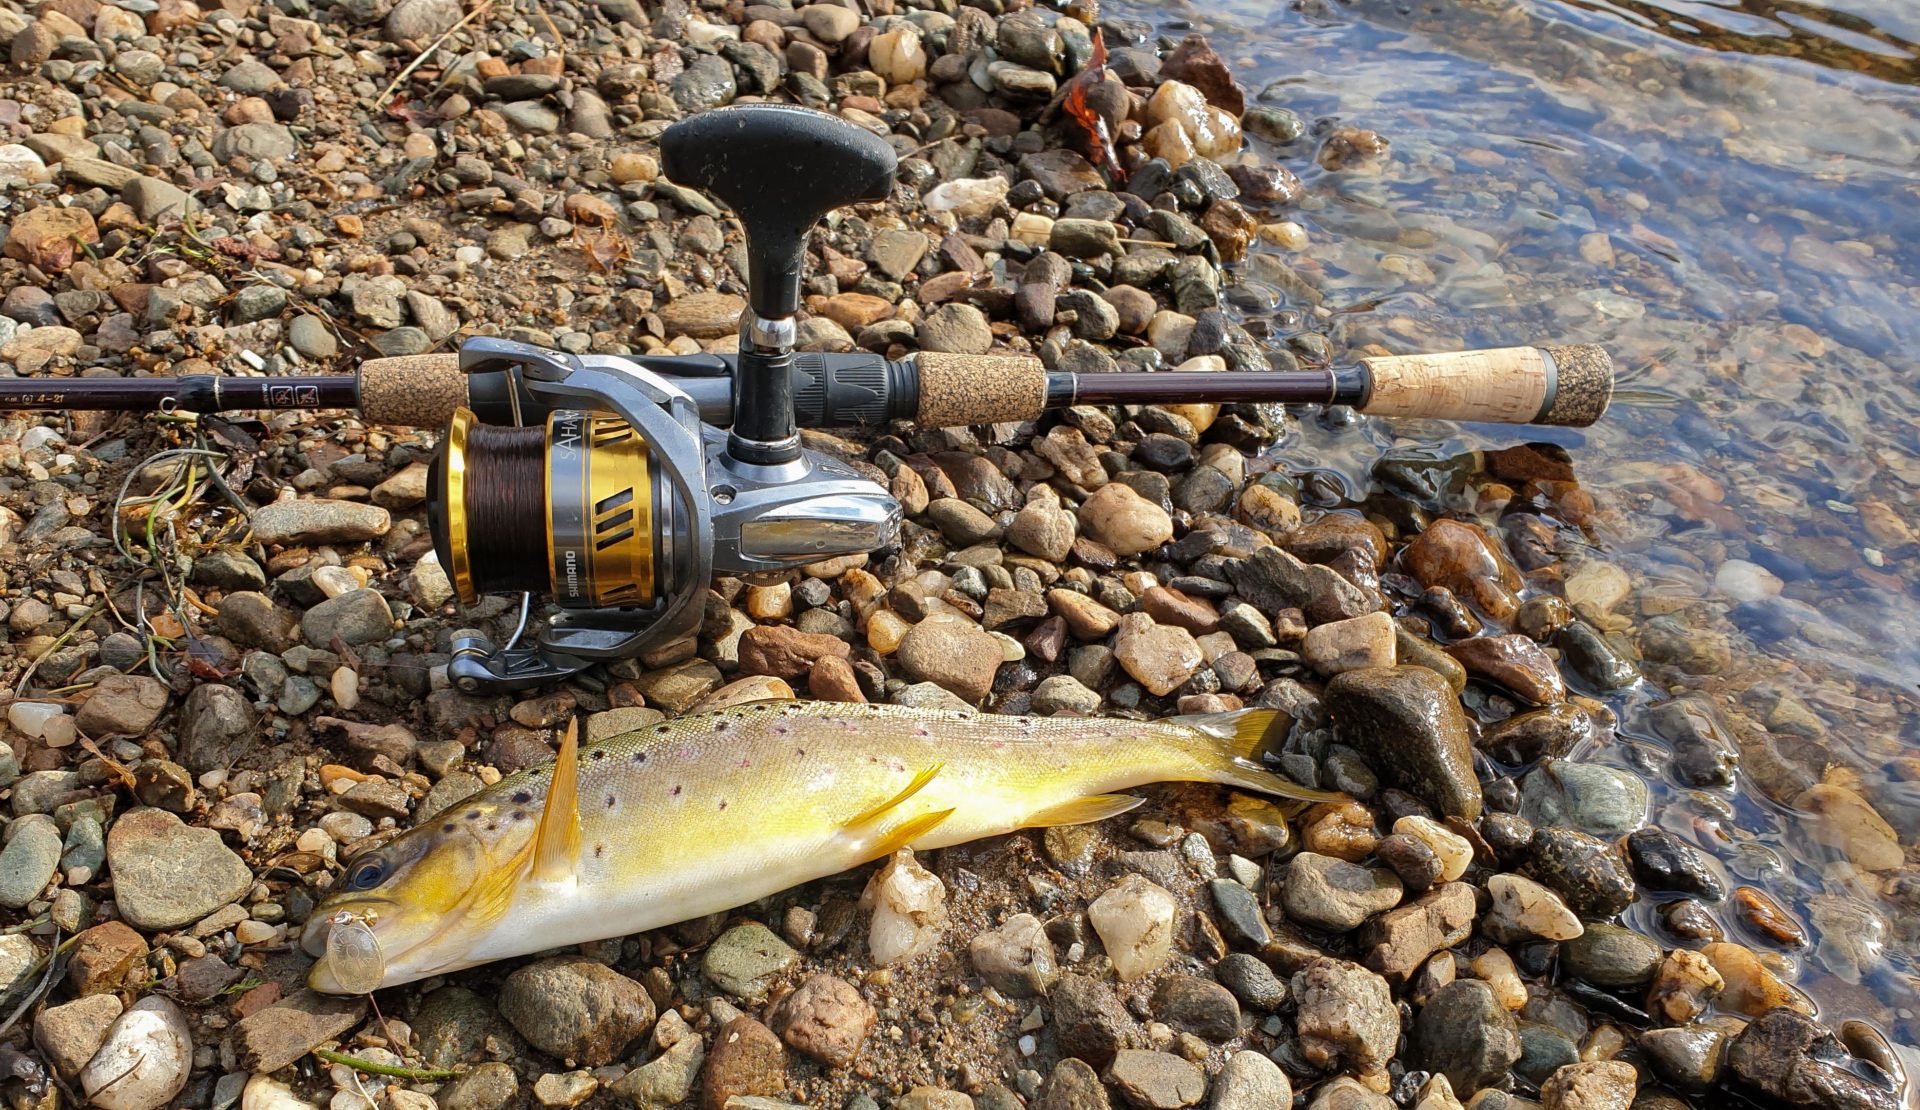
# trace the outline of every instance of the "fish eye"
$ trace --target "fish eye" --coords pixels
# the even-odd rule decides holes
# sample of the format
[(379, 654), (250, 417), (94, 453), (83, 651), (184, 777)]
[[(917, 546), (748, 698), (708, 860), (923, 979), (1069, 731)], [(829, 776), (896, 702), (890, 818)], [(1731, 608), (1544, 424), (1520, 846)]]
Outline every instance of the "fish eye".
[(376, 853), (354, 865), (348, 875), (344, 889), (351, 891), (363, 891), (378, 887), (392, 872), (392, 863), (383, 853)]

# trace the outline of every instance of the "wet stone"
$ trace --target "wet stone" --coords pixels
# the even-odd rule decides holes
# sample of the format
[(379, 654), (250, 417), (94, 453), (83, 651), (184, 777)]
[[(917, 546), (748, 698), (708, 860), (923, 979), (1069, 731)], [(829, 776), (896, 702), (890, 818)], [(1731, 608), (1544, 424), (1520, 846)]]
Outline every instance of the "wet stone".
[(1634, 883), (1622, 857), (1608, 843), (1590, 835), (1566, 828), (1537, 828), (1521, 869), (1523, 873), (1555, 891), (1576, 913), (1589, 918), (1607, 919), (1621, 912), (1635, 897)]
[(1724, 887), (1703, 853), (1664, 829), (1649, 827), (1637, 830), (1627, 837), (1626, 846), (1635, 877), (1650, 889), (1693, 895), (1709, 901), (1717, 901), (1725, 896)]
[(1612, 924), (1594, 923), (1586, 926), (1582, 935), (1562, 943), (1560, 951), (1563, 966), (1573, 974), (1597, 986), (1613, 989), (1641, 988), (1651, 981), (1663, 957), (1661, 946), (1640, 933)]
[(1481, 790), (1472, 766), (1471, 746), (1465, 717), (1451, 688), (1435, 673), (1419, 666), (1349, 670), (1327, 683), (1326, 705), (1344, 744), (1367, 753), (1385, 780), (1429, 802), (1441, 812), (1472, 820), (1481, 814)]
[(1606, 838), (1616, 838), (1631, 832), (1645, 823), (1649, 802), (1649, 790), (1644, 780), (1630, 772), (1606, 766), (1548, 758), (1521, 780), (1521, 815), (1537, 825), (1561, 825)]
[(1221, 959), (1214, 969), (1215, 974), (1223, 985), (1244, 1005), (1256, 1011), (1271, 1012), (1279, 1010), (1285, 1003), (1288, 997), (1286, 986), (1262, 960), (1255, 956), (1244, 953), (1233, 953)]
[(1458, 980), (1442, 988), (1415, 1017), (1410, 1042), (1413, 1059), (1422, 1067), (1445, 1074), (1456, 1091), (1476, 1091), (1497, 1084), (1521, 1055), (1520, 1033), (1514, 1018), (1499, 1002), (1491, 988), (1478, 980)]
[(1175, 1029), (1214, 1041), (1226, 1041), (1238, 1035), (1240, 1022), (1238, 1001), (1230, 990), (1216, 982), (1187, 975), (1171, 975), (1161, 980), (1154, 993), (1151, 1005), (1156, 1018)]

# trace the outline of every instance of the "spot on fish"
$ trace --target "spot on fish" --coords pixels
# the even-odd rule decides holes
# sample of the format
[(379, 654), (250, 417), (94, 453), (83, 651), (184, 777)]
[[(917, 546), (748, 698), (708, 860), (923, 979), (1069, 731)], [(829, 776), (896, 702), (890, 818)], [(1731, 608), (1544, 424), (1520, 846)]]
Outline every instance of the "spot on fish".
[(512, 796), (512, 801), (519, 804), (527, 804), (531, 802), (533, 797), (531, 791), (523, 789), (515, 792)]
[(450, 822), (442, 826), (442, 833), (453, 833), (457, 828), (457, 824)]
[(719, 810), (723, 811), (728, 807), (728, 802), (724, 800), (721, 800), (718, 805)]
[(796, 749), (796, 757), (803, 759), (806, 757), (807, 753), (805, 749)]
[(647, 758), (647, 754), (644, 750), (633, 753), (632, 761), (637, 764), (646, 762)]
[(1006, 742), (1001, 740), (997, 740), (992, 743), (991, 747), (996, 750), (1004, 748), (1006, 746)]
[(606, 798), (605, 804), (608, 809), (614, 809), (617, 803), (616, 795), (609, 794)]
[(595, 749), (590, 754), (590, 759), (597, 761), (605, 759), (607, 755), (606, 751), (602, 749)]
[(682, 787), (679, 785), (673, 785), (668, 792), (670, 797), (676, 797), (681, 793)]
[(663, 735), (668, 733), (670, 729), (668, 725), (663, 724), (655, 727), (654, 731), (657, 734)]
[(722, 719), (715, 722), (714, 731), (717, 734), (729, 731), (733, 723), (731, 719)]
[(738, 766), (743, 769), (751, 767), (751, 760), (743, 758), (739, 761)]
[(911, 731), (911, 734), (917, 738), (927, 738), (932, 735), (931, 731), (925, 726), (916, 724)]
[(468, 811), (465, 815), (465, 819), (470, 820), (476, 820), (482, 817), (482, 811), (476, 809)]
[(594, 854), (596, 858), (600, 858), (604, 856), (606, 849), (606, 844), (596, 844), (594, 847)]
[(489, 822), (484, 827), (486, 831), (491, 832), (497, 831), (499, 827), (498, 822)]
[(769, 726), (768, 730), (772, 735), (779, 736), (783, 736), (787, 735), (792, 731), (790, 727), (782, 723), (776, 723)]

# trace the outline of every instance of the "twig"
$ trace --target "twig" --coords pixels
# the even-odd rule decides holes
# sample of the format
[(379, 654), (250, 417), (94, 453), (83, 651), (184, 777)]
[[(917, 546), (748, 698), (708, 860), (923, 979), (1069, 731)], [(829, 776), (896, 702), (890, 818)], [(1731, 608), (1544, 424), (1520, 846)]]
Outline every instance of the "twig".
[(426, 61), (429, 56), (465, 25), (492, 8), (492, 0), (487, 0), (457, 22), (431, 44), (421, 51), (395, 78), (374, 102), (375, 111), (381, 110), (394, 91)]
[(329, 1050), (316, 1048), (312, 1050), (312, 1055), (326, 1062), (344, 1065), (356, 1070), (389, 1077), (417, 1080), (441, 1080), (454, 1078), (460, 1073), (453, 1071), (425, 1069), (415, 1069), (378, 1063), (342, 1053)]
[[(51, 990), (63, 968), (59, 963), (59, 957), (79, 940), (78, 934), (62, 942), (58, 942), (58, 929), (55, 934), (56, 945), (44, 959), (44, 965), (37, 963), (16, 980), (16, 984), (28, 978), (45, 967), (45, 974), (34, 988), (28, 992), (19, 1005), (0, 1025), (0, 1037), (4, 1035), (31, 1007)], [(5, 994), (0, 994), (0, 999), (7, 997), (17, 986)]]

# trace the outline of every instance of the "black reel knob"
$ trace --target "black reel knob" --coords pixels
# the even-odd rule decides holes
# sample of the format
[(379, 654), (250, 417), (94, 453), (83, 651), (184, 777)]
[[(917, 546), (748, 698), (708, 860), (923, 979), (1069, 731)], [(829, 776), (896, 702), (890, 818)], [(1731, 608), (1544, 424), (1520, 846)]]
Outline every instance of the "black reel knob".
[(794, 315), (800, 304), (800, 278), (807, 234), (822, 215), (850, 203), (882, 201), (890, 194), (897, 155), (886, 141), (837, 117), (811, 109), (779, 104), (746, 104), (719, 108), (690, 117), (669, 127), (661, 137), (662, 170), (672, 182), (712, 194), (732, 208), (744, 226), (748, 242), (750, 309), (763, 318), (776, 319)]

